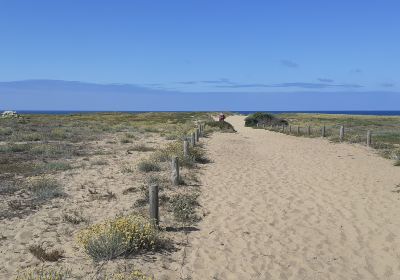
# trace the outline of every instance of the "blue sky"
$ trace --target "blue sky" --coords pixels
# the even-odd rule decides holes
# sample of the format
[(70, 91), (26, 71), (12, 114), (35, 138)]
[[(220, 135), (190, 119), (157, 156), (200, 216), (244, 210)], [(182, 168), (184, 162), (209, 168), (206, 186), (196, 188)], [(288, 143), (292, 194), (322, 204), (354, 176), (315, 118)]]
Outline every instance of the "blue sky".
[[(220, 108), (249, 110), (253, 108), (240, 108), (241, 102), (237, 95), (247, 99), (255, 94), (271, 107), (278, 108), (275, 100), (290, 98), (287, 109), (293, 110), (300, 101), (309, 104), (298, 109), (321, 109), (325, 99), (336, 105), (326, 109), (353, 109), (340, 107), (344, 100), (356, 105), (361, 93), (367, 99), (359, 109), (400, 109), (400, 94), (400, 71), (400, 2), (393, 0), (379, 1), (375, 0), (331, 1), (312, 0), (296, 1), (283, 0), (279, 1), (167, 0), (126, 1), (78, 0), (45, 0), (25, 1), (0, 1), (0, 82), (39, 79), (78, 81), (103, 84), (120, 83), (165, 91), (161, 95), (179, 92), (192, 93), (185, 96), (188, 109), (206, 109), (193, 106), (200, 94), (222, 94), (228, 98), (233, 92), (237, 103), (219, 101)], [(31, 109), (22, 96), (15, 93), (0, 91), (0, 107), (11, 107)], [(44, 92), (35, 96), (44, 105), (39, 109), (60, 107), (56, 100), (64, 96)], [(74, 101), (89, 108), (92, 95), (83, 93), (69, 97), (70, 109), (74, 109)], [(140, 101), (147, 105), (146, 95), (142, 93)], [(108, 104), (117, 109), (125, 104)], [(157, 104), (152, 101), (154, 108), (147, 106), (149, 110), (156, 110)], [(260, 105), (255, 102), (245, 105), (249, 107)], [(131, 100), (127, 97), (121, 101), (114, 101), (125, 103)]]

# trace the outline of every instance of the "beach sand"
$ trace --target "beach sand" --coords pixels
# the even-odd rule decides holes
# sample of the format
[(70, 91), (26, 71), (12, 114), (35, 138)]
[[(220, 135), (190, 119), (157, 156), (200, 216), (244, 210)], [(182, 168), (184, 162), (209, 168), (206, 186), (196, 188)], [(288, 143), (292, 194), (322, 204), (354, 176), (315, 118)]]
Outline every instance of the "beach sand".
[(389, 160), (382, 158), (372, 150), (358, 145), (330, 143), (326, 140), (295, 137), (272, 132), (244, 127), (244, 117), (234, 115), (226, 120), (237, 128), (237, 134), (216, 134), (207, 140), (206, 145), (213, 162), (206, 167), (202, 176), (202, 191), (201, 202), (205, 216), (199, 226), (200, 230), (192, 232), (189, 237), (190, 246), (186, 250), (182, 272), (183, 278), (189, 276), (193, 279), (383, 279), (400, 279), (400, 193), (395, 192), (400, 189), (400, 169)]

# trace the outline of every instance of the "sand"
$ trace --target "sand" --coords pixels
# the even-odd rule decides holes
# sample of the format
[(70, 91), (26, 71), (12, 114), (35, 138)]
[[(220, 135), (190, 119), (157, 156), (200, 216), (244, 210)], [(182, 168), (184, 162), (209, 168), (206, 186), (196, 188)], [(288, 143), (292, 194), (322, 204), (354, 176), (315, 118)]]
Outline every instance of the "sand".
[[(176, 246), (175, 251), (110, 262), (102, 267), (108, 271), (114, 271), (118, 265), (138, 268), (158, 279), (308, 279), (400, 279), (400, 186), (400, 168), (394, 167), (392, 161), (382, 158), (371, 149), (357, 145), (331, 143), (324, 139), (303, 138), (243, 127), (243, 116), (233, 116), (226, 119), (237, 128), (238, 133), (215, 133), (209, 138), (202, 139), (212, 163), (201, 166), (198, 176), (201, 182), (200, 213), (204, 217), (195, 230), (186, 235), (180, 232), (170, 234)], [(62, 214), (75, 209), (80, 209), (92, 224), (122, 213), (129, 213), (139, 193), (122, 193), (129, 187), (137, 187), (143, 180), (138, 172), (128, 173), (120, 172), (124, 166), (135, 167), (139, 160), (146, 157), (146, 153), (126, 154), (126, 145), (107, 144), (106, 138), (103, 142), (94, 144), (110, 152), (74, 164), (86, 164), (87, 168), (76, 168), (57, 175), (64, 184), (69, 197), (62, 199), (56, 199), (24, 219), (3, 220), (0, 226), (0, 279), (11, 279), (18, 269), (34, 265), (42, 265), (28, 251), (28, 245), (41, 244), (48, 248), (59, 247), (65, 251), (65, 258), (55, 265), (70, 268), (77, 279), (95, 279), (97, 269), (86, 254), (76, 245), (75, 235), (85, 224), (73, 225), (63, 222)], [(145, 138), (141, 142), (157, 148), (165, 143), (159, 139)], [(91, 194), (89, 190), (103, 196), (109, 190), (116, 194), (117, 199), (107, 200)], [(91, 165), (97, 158), (108, 162), (105, 166)], [(166, 223), (164, 211), (161, 223)]]
[(206, 216), (200, 224), (200, 231), (190, 233), (182, 275), (198, 279), (392, 279), (400, 279), (400, 199), (400, 193), (396, 193), (396, 185), (400, 183), (400, 169), (391, 162), (376, 155), (373, 150), (357, 145), (330, 143), (326, 140), (295, 137), (272, 132), (243, 127), (243, 116), (234, 116), (227, 119), (237, 130), (237, 134), (216, 134), (206, 143), (213, 162), (204, 169), (201, 203)]

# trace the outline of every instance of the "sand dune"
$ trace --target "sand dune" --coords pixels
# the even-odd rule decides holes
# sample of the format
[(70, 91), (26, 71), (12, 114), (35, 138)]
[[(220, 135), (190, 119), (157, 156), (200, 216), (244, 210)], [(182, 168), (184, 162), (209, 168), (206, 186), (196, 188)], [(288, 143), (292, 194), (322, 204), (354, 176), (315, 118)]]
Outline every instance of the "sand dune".
[(263, 130), (257, 130), (243, 127), (243, 117), (233, 116), (228, 119), (239, 132), (235, 134), (217, 134), (208, 140), (207, 147), (214, 162), (204, 169), (201, 202), (206, 215), (200, 225), (200, 231), (191, 233), (189, 239), (190, 245), (186, 251), (182, 275), (200, 279), (400, 279), (400, 193), (395, 193), (396, 185), (400, 183), (400, 169), (393, 166), (391, 161), (381, 158), (371, 150), (360, 146), (345, 144), (334, 144), (322, 139), (311, 139), (289, 136)]

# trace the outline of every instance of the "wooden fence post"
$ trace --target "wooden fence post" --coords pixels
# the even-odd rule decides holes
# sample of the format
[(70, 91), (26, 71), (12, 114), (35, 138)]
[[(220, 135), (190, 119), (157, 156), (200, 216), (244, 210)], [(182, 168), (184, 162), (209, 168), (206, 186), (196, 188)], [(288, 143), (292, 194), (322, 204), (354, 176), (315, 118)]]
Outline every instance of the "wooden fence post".
[(339, 137), (340, 141), (343, 141), (344, 137), (344, 126), (340, 126)]
[(158, 185), (153, 185), (149, 187), (149, 211), (150, 219), (155, 222), (155, 223), (158, 227), (159, 223), (159, 197), (158, 195), (159, 189)]
[(195, 131), (195, 136), (196, 142), (199, 142), (199, 131), (198, 127)]
[(311, 134), (311, 126), (308, 126), (307, 131), (309, 137)]
[(326, 137), (326, 131), (325, 124), (322, 128), (321, 136), (324, 137)]
[(291, 134), (291, 125), (289, 125), (289, 134)]
[(187, 158), (189, 157), (189, 142), (186, 140), (184, 140), (183, 143), (183, 149), (184, 157)]
[(174, 156), (173, 158), (172, 156), (171, 166), (172, 170), (171, 171), (171, 180), (172, 184), (176, 186), (179, 185), (180, 178), (179, 177), (179, 164), (178, 157)]
[(192, 147), (194, 147), (196, 143), (196, 138), (195, 133), (192, 133), (191, 138), (191, 143)]
[(371, 146), (372, 142), (371, 141), (371, 132), (369, 129), (367, 132), (367, 145), (368, 147)]
[(281, 129), (282, 133), (284, 133), (285, 127), (283, 124), (282, 125)]
[(300, 126), (297, 126), (297, 135), (301, 134), (300, 133)]

